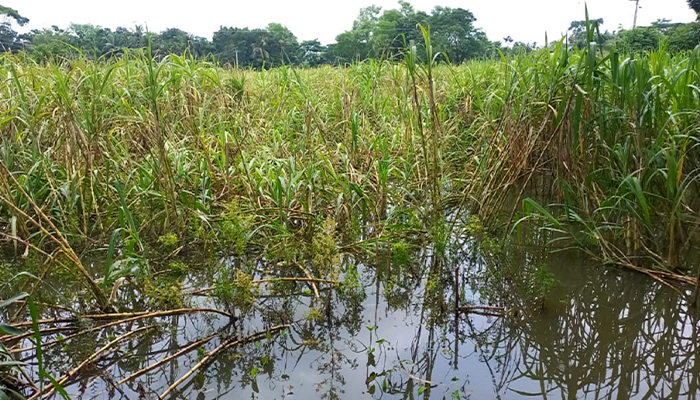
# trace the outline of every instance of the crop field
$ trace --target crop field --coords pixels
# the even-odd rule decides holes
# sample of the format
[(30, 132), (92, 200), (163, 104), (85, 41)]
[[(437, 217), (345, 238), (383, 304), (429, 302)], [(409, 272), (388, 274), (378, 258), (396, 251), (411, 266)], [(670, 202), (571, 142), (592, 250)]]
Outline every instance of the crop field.
[[(64, 314), (102, 321), (212, 311), (239, 320), (256, 301), (256, 285), (279, 282), (305, 287), (319, 298), (319, 286), (347, 284), (345, 256), (372, 257), (385, 253), (396, 262), (410, 258), (418, 248), (437, 259), (456, 252), (465, 239), (487, 238), (493, 250), (509, 245), (573, 251), (588, 259), (639, 271), (665, 283), (696, 285), (700, 209), (700, 67), (697, 50), (672, 54), (665, 51), (628, 55), (591, 47), (569, 50), (562, 41), (543, 50), (452, 66), (432, 52), (428, 35), (424, 45), (405, 49), (401, 62), (369, 60), (340, 67), (298, 68), (289, 66), (257, 71), (222, 67), (186, 56), (151, 57), (148, 49), (127, 52), (121, 57), (96, 62), (83, 58), (39, 64), (22, 55), (0, 54), (0, 244), (8, 262), (0, 267), (0, 290), (17, 304), (1, 304), (18, 321), (35, 321), (29, 333), (3, 323), (4, 344), (26, 334), (40, 344), (52, 334), (39, 327), (58, 306)], [(190, 288), (181, 277), (201, 261), (219, 258), (240, 260)], [(82, 365), (34, 392), (33, 400), (73, 381)], [(219, 308), (203, 308), (188, 299), (205, 295), (216, 300)], [(432, 263), (430, 275), (451, 274), (439, 263)], [(285, 328), (277, 325), (257, 333), (259, 338)], [(178, 386), (179, 380), (165, 391), (163, 398)], [(45, 374), (39, 352), (39, 374)], [(54, 283), (66, 282), (59, 291)]]

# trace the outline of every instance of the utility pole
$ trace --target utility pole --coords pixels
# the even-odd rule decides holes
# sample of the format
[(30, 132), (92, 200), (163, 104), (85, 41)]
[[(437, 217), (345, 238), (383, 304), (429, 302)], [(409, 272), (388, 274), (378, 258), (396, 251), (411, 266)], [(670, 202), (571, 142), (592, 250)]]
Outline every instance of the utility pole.
[(239, 66), (238, 55), (238, 51), (236, 48), (235, 53), (236, 67), (238, 70)]
[(638, 15), (639, 5), (639, 1), (641, 0), (629, 0), (635, 2), (635, 11), (634, 16), (633, 29), (636, 28)]

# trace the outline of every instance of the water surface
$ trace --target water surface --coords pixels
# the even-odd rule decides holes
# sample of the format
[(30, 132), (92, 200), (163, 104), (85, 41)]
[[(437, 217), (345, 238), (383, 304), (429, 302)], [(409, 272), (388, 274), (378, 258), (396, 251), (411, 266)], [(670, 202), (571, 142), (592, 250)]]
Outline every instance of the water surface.
[[(595, 266), (574, 256), (546, 256), (544, 251), (512, 251), (508, 268), (469, 254), (439, 261), (426, 251), (418, 251), (403, 266), (389, 257), (359, 260), (346, 257), (343, 263), (345, 285), (319, 285), (319, 299), (307, 284), (286, 283), (259, 287), (259, 297), (233, 326), (225, 317), (207, 314), (161, 318), (155, 321), (143, 321), (46, 349), (47, 368), (57, 375), (75, 365), (107, 338), (157, 321), (162, 327), (154, 333), (136, 337), (113, 354), (95, 364), (67, 391), (77, 399), (105, 398), (132, 399), (156, 398), (221, 342), (218, 337), (199, 349), (116, 388), (114, 383), (208, 335), (241, 337), (280, 324), (290, 324), (290, 329), (253, 343), (245, 344), (218, 355), (210, 365), (180, 386), (173, 397), (191, 399), (363, 399), (522, 399), (638, 399), (697, 398), (700, 364), (697, 360), (698, 334), (694, 308), (689, 311), (681, 292), (631, 272)], [(486, 316), (455, 312), (455, 285), (458, 281), (460, 306), (481, 304), (506, 308), (505, 316)], [(211, 271), (190, 274), (185, 281), (187, 288), (199, 288), (212, 279)], [(196, 297), (195, 305), (222, 308), (223, 303), (206, 297)], [(218, 269), (233, 268), (241, 260), (224, 260)], [(542, 290), (542, 280), (555, 283)]]

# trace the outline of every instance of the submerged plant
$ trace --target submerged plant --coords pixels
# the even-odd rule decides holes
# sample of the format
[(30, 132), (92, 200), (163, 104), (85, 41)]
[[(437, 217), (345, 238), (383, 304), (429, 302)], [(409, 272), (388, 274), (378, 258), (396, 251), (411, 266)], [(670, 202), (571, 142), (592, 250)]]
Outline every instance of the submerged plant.
[(339, 273), (338, 268), (340, 261), (340, 255), (337, 244), (336, 231), (336, 222), (330, 218), (323, 221), (319, 231), (313, 236), (311, 250), (313, 257), (313, 264), (320, 277), (331, 276), (331, 279), (336, 279)]
[(410, 247), (407, 243), (403, 242), (392, 243), (392, 247), (391, 256), (392, 264), (399, 267), (409, 265), (411, 258), (411, 251)]
[(219, 231), (218, 238), (225, 246), (230, 247), (234, 254), (241, 255), (245, 252), (246, 247), (251, 237), (253, 228), (251, 221), (252, 218), (244, 215), (237, 203), (229, 203), (222, 214), (219, 223)]
[(228, 310), (239, 309), (244, 315), (253, 307), (255, 300), (254, 288), (252, 284), (252, 277), (248, 274), (241, 270), (236, 270), (233, 280), (228, 276), (229, 272), (222, 268), (219, 272), (218, 277), (215, 282), (213, 294), (226, 305)]

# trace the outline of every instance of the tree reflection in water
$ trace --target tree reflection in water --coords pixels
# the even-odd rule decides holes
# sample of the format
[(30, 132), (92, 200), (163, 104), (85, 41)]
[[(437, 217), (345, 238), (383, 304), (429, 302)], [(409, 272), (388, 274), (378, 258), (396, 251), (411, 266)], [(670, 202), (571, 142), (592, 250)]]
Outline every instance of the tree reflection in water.
[[(483, 251), (450, 258), (434, 257), (429, 250), (416, 250), (405, 265), (394, 263), (389, 255), (366, 258), (345, 258), (343, 265), (345, 283), (338, 288), (321, 287), (318, 299), (305, 284), (289, 282), (264, 287), (254, 307), (242, 315), (241, 323), (234, 328), (215, 318), (173, 317), (160, 333), (127, 345), (122, 356), (103, 360), (95, 367), (103, 373), (83, 376), (81, 384), (68, 388), (78, 398), (144, 398), (163, 391), (220, 342), (216, 338), (204, 348), (126, 384), (117, 391), (106, 382), (117, 381), (212, 333), (241, 336), (282, 323), (293, 324), (286, 333), (233, 349), (221, 356), (173, 395), (177, 398), (213, 399), (217, 398), (428, 399), (432, 398), (511, 399), (527, 397), (547, 399), (638, 399), (697, 398), (700, 367), (697, 358), (697, 323), (694, 309), (688, 309), (681, 293), (640, 276), (623, 271), (580, 264), (575, 255), (552, 257), (542, 250), (505, 250), (496, 258)], [(455, 313), (455, 293), (460, 293), (460, 303), (502, 306), (509, 310), (503, 318)], [(46, 349), (53, 371), (71, 367), (66, 351), (78, 351), (69, 346)], [(533, 277), (545, 265), (559, 284), (544, 296)], [(191, 278), (192, 285), (204, 284), (195, 277)]]

